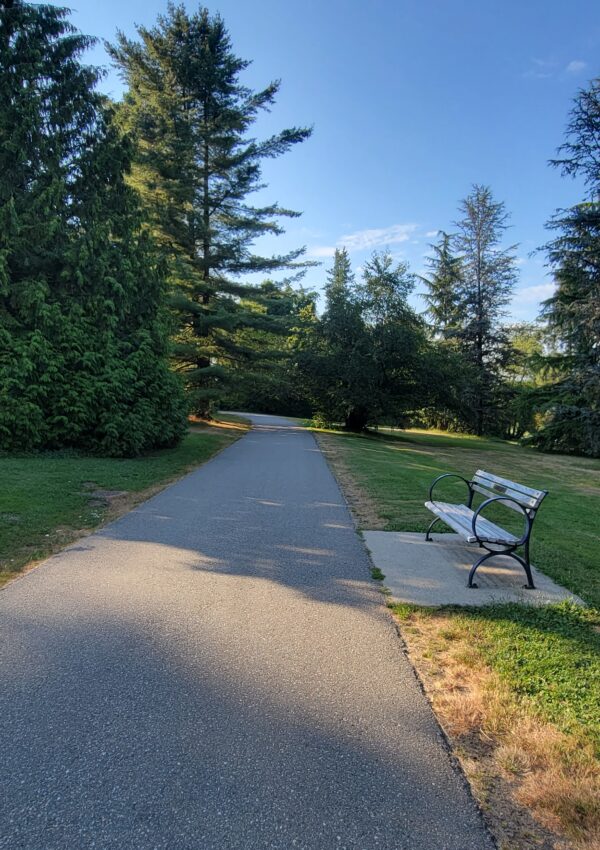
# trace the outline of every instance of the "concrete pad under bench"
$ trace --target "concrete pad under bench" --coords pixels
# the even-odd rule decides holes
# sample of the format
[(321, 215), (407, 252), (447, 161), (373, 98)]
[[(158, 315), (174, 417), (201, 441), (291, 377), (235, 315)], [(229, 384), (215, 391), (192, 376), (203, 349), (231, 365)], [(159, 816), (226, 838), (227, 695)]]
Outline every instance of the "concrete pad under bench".
[(582, 600), (532, 567), (535, 590), (523, 589), (526, 578), (523, 569), (512, 559), (500, 555), (480, 566), (475, 577), (479, 588), (468, 589), (466, 585), (470, 568), (484, 550), (472, 545), (467, 545), (459, 534), (432, 534), (432, 541), (426, 542), (424, 533), (364, 531), (363, 535), (373, 563), (386, 575), (383, 584), (389, 589), (394, 600), (426, 606), (455, 605), (485, 605), (494, 602), (519, 602), (540, 605), (570, 600), (583, 605)]

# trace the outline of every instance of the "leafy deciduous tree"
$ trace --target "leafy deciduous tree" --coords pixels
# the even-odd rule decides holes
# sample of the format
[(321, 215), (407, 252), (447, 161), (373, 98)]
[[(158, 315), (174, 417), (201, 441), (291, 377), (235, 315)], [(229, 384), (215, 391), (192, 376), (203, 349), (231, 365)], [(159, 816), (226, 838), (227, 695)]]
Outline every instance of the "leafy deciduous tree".
[(423, 404), (429, 393), (429, 386), (424, 377), (429, 360), (424, 325), (408, 304), (407, 297), (414, 286), (414, 278), (405, 263), (395, 263), (388, 252), (376, 253), (365, 263), (360, 283), (355, 282), (347, 253), (342, 248), (336, 252), (326, 287), (326, 309), (314, 332), (314, 345), (304, 354), (303, 365), (308, 374), (316, 407), (330, 421), (342, 421), (348, 430), (359, 431), (384, 419), (398, 422), (408, 413)]

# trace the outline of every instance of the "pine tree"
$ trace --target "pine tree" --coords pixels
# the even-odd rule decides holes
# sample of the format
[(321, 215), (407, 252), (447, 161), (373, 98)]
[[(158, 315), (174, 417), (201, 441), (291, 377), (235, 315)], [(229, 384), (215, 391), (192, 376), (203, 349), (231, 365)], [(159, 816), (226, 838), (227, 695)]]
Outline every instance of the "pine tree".
[(349, 430), (363, 430), (367, 423), (369, 406), (369, 377), (371, 365), (367, 332), (361, 312), (361, 306), (355, 292), (355, 280), (347, 250), (343, 248), (335, 251), (333, 265), (327, 273), (327, 281), (325, 285), (325, 309), (315, 332), (313, 345), (304, 352), (303, 365), (309, 376), (314, 400), (319, 412), (329, 421), (343, 422)]
[(452, 241), (455, 252), (461, 256), (462, 264), (461, 312), (463, 317), (459, 337), (462, 348), (475, 369), (470, 405), (473, 411), (473, 427), (479, 436), (493, 427), (496, 410), (495, 394), (499, 383), (501, 370), (510, 354), (506, 333), (502, 330), (501, 321), (517, 278), (515, 251), (516, 245), (503, 249), (500, 244), (507, 229), (508, 216), (504, 203), (494, 201), (490, 187), (475, 185), (468, 197), (463, 200), (460, 206), (462, 217), (456, 224), (457, 232)]
[(440, 230), (438, 243), (430, 245), (434, 255), (427, 258), (426, 262), (429, 270), (429, 277), (421, 277), (427, 288), (427, 292), (424, 297), (428, 306), (427, 312), (435, 335), (447, 340), (455, 337), (461, 322), (461, 302), (463, 282), (462, 277), (462, 260), (459, 256), (455, 256), (452, 251), (452, 236)]
[(242, 85), (239, 78), (249, 63), (235, 56), (225, 24), (219, 15), (211, 16), (205, 7), (188, 16), (184, 7), (171, 4), (153, 28), (138, 27), (139, 42), (118, 34), (117, 43), (108, 49), (129, 87), (120, 111), (123, 124), (136, 140), (137, 153), (130, 181), (140, 193), (155, 234), (168, 258), (173, 299), (179, 326), (176, 351), (177, 364), (189, 388), (195, 412), (204, 416), (222, 395), (233, 364), (239, 364), (243, 354), (236, 343), (236, 331), (264, 320), (264, 313), (247, 308), (251, 301), (261, 301), (261, 288), (243, 283), (243, 275), (259, 273), (270, 275), (280, 269), (301, 270), (301, 250), (267, 258), (252, 253), (252, 243), (261, 235), (282, 233), (279, 218), (298, 214), (274, 204), (262, 207), (252, 206), (247, 197), (262, 187), (261, 164), (266, 159), (278, 157), (310, 135), (310, 129), (290, 128), (260, 142), (249, 134), (259, 114), (272, 106), (280, 85), (276, 81), (257, 93)]
[(313, 345), (304, 353), (303, 366), (309, 377), (315, 406), (327, 421), (342, 422), (347, 430), (359, 432), (384, 419), (397, 422), (410, 411), (416, 410), (430, 395), (427, 382), (421, 379), (430, 362), (423, 323), (410, 307), (406, 298), (414, 286), (415, 278), (404, 263), (395, 263), (388, 252), (375, 252), (365, 264), (360, 282), (355, 283), (347, 253), (343, 249), (336, 252), (326, 287), (326, 308), (315, 330)]
[(550, 264), (554, 270), (557, 287), (555, 295), (545, 303), (542, 314), (559, 350), (550, 360), (550, 364), (559, 376), (547, 405), (549, 420), (537, 440), (539, 446), (548, 449), (600, 456), (600, 79), (596, 79), (577, 96), (567, 128), (566, 141), (559, 151), (560, 157), (551, 164), (562, 169), (563, 174), (583, 178), (588, 197), (570, 209), (559, 211), (548, 224), (551, 229), (558, 231), (558, 236), (547, 245)]
[(11, 449), (74, 447), (110, 454), (135, 454), (155, 446), (171, 444), (180, 437), (186, 421), (179, 384), (167, 368), (165, 327), (160, 312), (162, 277), (156, 254), (141, 230), (137, 201), (122, 177), (129, 166), (130, 150), (112, 125), (110, 112), (94, 89), (98, 72), (81, 64), (80, 57), (91, 41), (77, 34), (66, 20), (67, 11), (47, 5), (37, 6), (16, 0), (0, 4), (0, 259), (0, 446)]
[(236, 332), (236, 344), (248, 352), (247, 360), (233, 365), (230, 386), (222, 404), (228, 409), (256, 411), (266, 413), (306, 417), (312, 415), (302, 374), (298, 367), (298, 354), (309, 342), (316, 319), (316, 306), (317, 294), (288, 284), (282, 287), (270, 281), (265, 281), (262, 285), (264, 296), (260, 303), (250, 302), (247, 307), (263, 314), (265, 327), (244, 327)]
[(355, 277), (351, 266), (351, 262), (346, 248), (335, 249), (333, 265), (327, 272), (327, 280), (324, 289), (326, 301), (329, 309), (331, 309), (333, 302), (339, 297), (343, 304), (347, 302), (354, 285)]

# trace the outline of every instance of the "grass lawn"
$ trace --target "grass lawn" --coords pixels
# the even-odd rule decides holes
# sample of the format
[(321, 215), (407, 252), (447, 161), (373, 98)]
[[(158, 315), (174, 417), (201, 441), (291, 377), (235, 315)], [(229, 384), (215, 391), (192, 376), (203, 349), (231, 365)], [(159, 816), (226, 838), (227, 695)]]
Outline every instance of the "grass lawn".
[[(535, 488), (549, 490), (536, 518), (532, 536), (532, 562), (547, 574), (600, 609), (600, 461), (560, 455), (548, 455), (503, 441), (434, 432), (406, 431), (397, 435), (366, 437), (337, 435), (333, 438), (341, 449), (345, 462), (361, 487), (374, 504), (386, 530), (424, 531), (433, 517), (424, 507), (432, 479), (444, 472), (456, 472), (468, 479), (479, 468)], [(462, 501), (466, 495), (462, 482), (444, 482), (436, 493), (445, 500)], [(502, 526), (520, 527), (521, 520), (516, 512), (500, 506)], [(442, 532), (445, 528), (440, 522), (434, 530)]]
[[(536, 518), (532, 538), (532, 561), (543, 571), (590, 603), (587, 610), (568, 604), (540, 608), (511, 604), (472, 608), (421, 609), (404, 605), (392, 606), (411, 655), (441, 721), (453, 741), (500, 844), (514, 849), (531, 846), (524, 837), (532, 825), (523, 825), (524, 814), (506, 816), (505, 803), (498, 798), (500, 788), (534, 813), (538, 824), (568, 838), (574, 847), (600, 847), (600, 548), (600, 460), (544, 454), (508, 442), (428, 431), (381, 432), (367, 437), (325, 432), (320, 437), (362, 528), (377, 527), (389, 530), (424, 531), (432, 517), (423, 505), (433, 478), (444, 472), (457, 472), (468, 479), (479, 468), (533, 487), (550, 491)], [(439, 499), (464, 501), (464, 484), (447, 482), (439, 492)], [(502, 507), (496, 517), (504, 527), (520, 521), (516, 513)]]
[(29, 564), (48, 556), (68, 543), (122, 513), (190, 470), (201, 464), (242, 435), (247, 429), (247, 424), (237, 417), (223, 416), (208, 426), (202, 423), (193, 423), (190, 432), (177, 447), (158, 451), (132, 460), (83, 456), (69, 451), (18, 456), (0, 455), (0, 585), (4, 584)]

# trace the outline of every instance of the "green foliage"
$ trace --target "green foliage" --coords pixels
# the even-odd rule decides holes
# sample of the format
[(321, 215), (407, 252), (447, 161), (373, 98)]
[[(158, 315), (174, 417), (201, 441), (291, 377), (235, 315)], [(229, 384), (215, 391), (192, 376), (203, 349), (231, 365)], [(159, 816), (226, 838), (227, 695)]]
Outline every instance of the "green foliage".
[(310, 135), (310, 129), (290, 128), (260, 142), (248, 135), (259, 114), (272, 108), (279, 86), (276, 82), (257, 92), (242, 85), (239, 78), (249, 63), (235, 56), (223, 19), (204, 8), (189, 16), (184, 7), (171, 4), (153, 28), (138, 27), (139, 41), (130, 40), (121, 33), (110, 51), (129, 88), (119, 110), (121, 122), (134, 139), (137, 148), (130, 180), (142, 197), (148, 219), (168, 261), (173, 307), (177, 322), (175, 357), (178, 371), (184, 378), (195, 413), (206, 415), (245, 366), (249, 374), (258, 369), (251, 346), (240, 346), (239, 330), (248, 329), (282, 332), (282, 327), (267, 310), (254, 309), (252, 304), (263, 305), (265, 293), (261, 288), (242, 283), (243, 275), (260, 272), (268, 275), (283, 268), (301, 273), (300, 249), (281, 256), (263, 257), (252, 253), (252, 243), (262, 235), (283, 233), (279, 218), (298, 215), (275, 204), (259, 208), (248, 203), (248, 196), (262, 187), (261, 170), (262, 161), (279, 156)]
[(471, 426), (476, 434), (497, 433), (495, 425), (500, 403), (497, 392), (501, 387), (501, 372), (511, 355), (506, 335), (500, 323), (517, 276), (514, 246), (504, 249), (500, 244), (507, 227), (508, 215), (502, 202), (496, 202), (489, 187), (475, 185), (469, 195), (460, 204), (462, 218), (456, 223), (457, 232), (453, 239), (454, 250), (461, 256), (461, 279), (459, 293), (461, 322), (457, 334), (462, 352), (473, 367), (473, 381), (465, 400)]
[(236, 432), (224, 429), (223, 433), (193, 433), (186, 435), (175, 448), (157, 450), (138, 458), (107, 458), (84, 456), (73, 450), (26, 455), (0, 456), (0, 476), (4, 484), (0, 490), (0, 585), (11, 577), (30, 561), (40, 559), (81, 534), (81, 529), (91, 529), (105, 521), (107, 510), (93, 496), (94, 489), (126, 493), (126, 506), (130, 506), (150, 488), (164, 484), (205, 461), (236, 438)]
[(222, 403), (223, 408), (305, 417), (312, 413), (302, 375), (298, 367), (298, 353), (316, 320), (316, 294), (299, 289), (295, 289), (288, 285), (280, 288), (268, 280), (261, 287), (264, 293), (261, 303), (250, 302), (248, 308), (260, 313), (265, 317), (264, 327), (244, 328), (237, 331), (234, 336), (240, 355), (239, 361), (231, 364), (228, 389)]
[[(377, 436), (335, 436), (336, 440), (355, 479), (371, 499), (389, 530), (410, 531), (425, 531), (432, 517), (424, 506), (432, 479), (444, 472), (456, 472), (466, 477), (477, 469), (486, 469), (504, 477), (550, 491), (536, 518), (532, 540), (532, 562), (547, 574), (600, 609), (600, 572), (597, 567), (600, 539), (597, 518), (600, 512), (600, 496), (597, 485), (600, 461), (581, 457), (575, 464), (571, 457), (556, 455), (550, 458), (544, 453), (498, 439), (485, 439), (470, 435), (427, 432), (415, 430), (386, 435), (382, 429)], [(450, 481), (440, 492), (441, 498), (461, 502), (465, 496), (463, 483)], [(502, 507), (497, 519), (503, 527), (516, 529), (522, 521), (518, 513)]]
[(560, 158), (553, 162), (565, 175), (582, 177), (589, 194), (589, 198), (567, 210), (559, 211), (548, 224), (558, 235), (546, 246), (557, 286), (554, 296), (545, 303), (542, 315), (557, 348), (548, 361), (556, 379), (545, 405), (547, 416), (543, 427), (535, 438), (537, 445), (547, 450), (569, 452), (600, 457), (600, 202), (600, 79), (596, 79), (577, 95), (567, 129), (566, 141), (560, 150)]
[[(475, 185), (468, 197), (460, 203), (462, 218), (456, 223), (457, 233), (450, 235), (442, 231), (438, 243), (431, 246), (434, 254), (428, 258), (429, 275), (422, 278), (426, 286), (427, 313), (431, 320), (431, 334), (438, 344), (440, 379), (436, 384), (451, 389), (446, 400), (435, 399), (435, 404), (422, 411), (421, 422), (446, 429), (467, 430), (479, 433), (506, 434), (515, 417), (507, 415), (507, 405), (517, 394), (522, 420), (524, 393), (508, 386), (505, 377), (505, 371), (514, 354), (501, 320), (516, 278), (514, 247), (503, 249), (500, 244), (506, 228), (507, 215), (503, 204), (494, 201), (489, 187)], [(451, 370), (448, 383), (448, 366)]]
[(539, 408), (550, 379), (545, 358), (546, 339), (547, 335), (544, 328), (538, 323), (521, 322), (505, 327), (512, 356), (503, 369), (503, 385), (498, 391), (498, 397), (501, 402), (498, 417), (499, 432), (506, 438), (519, 440), (535, 432), (540, 422)]
[(529, 703), (537, 712), (566, 732), (584, 731), (587, 738), (600, 752), (600, 634), (597, 630), (600, 623), (599, 613), (570, 603), (540, 607), (514, 604), (501, 604), (460, 612), (459, 617), (475, 625), (478, 647), (484, 658), (510, 685), (515, 694)]
[(600, 618), (597, 611), (566, 602), (555, 605), (534, 606), (511, 603), (498, 603), (477, 608), (446, 607), (435, 610), (404, 604), (393, 604), (391, 608), (396, 616), (410, 628), (411, 621), (435, 618), (439, 614), (445, 618), (451, 617), (452, 637), (468, 642), (476, 654), (500, 676), (518, 702), (525, 703), (534, 714), (551, 723), (566, 733), (576, 735), (586, 746), (590, 744), (600, 753), (600, 690), (597, 686), (600, 676)]
[(98, 72), (80, 64), (79, 57), (91, 41), (76, 34), (65, 20), (66, 11), (50, 6), (35, 6), (16, 0), (0, 17), (0, 60), (4, 70), (0, 85), (0, 447), (12, 450), (71, 447), (104, 454), (129, 455), (176, 443), (185, 429), (185, 411), (180, 385), (167, 366), (167, 327), (161, 311), (163, 277), (160, 262), (148, 237), (143, 233), (136, 197), (123, 181), (132, 152), (116, 131), (109, 108), (93, 89)]
[(432, 330), (435, 335), (447, 339), (455, 338), (461, 325), (461, 294), (463, 283), (463, 277), (462, 258), (454, 255), (452, 251), (452, 237), (441, 230), (438, 243), (430, 246), (434, 254), (426, 260), (429, 271), (429, 277), (421, 277), (427, 288), (425, 299), (428, 306), (427, 312), (431, 320)]
[(325, 420), (343, 422), (348, 430), (359, 431), (386, 418), (399, 421), (432, 398), (439, 386), (436, 380), (432, 385), (427, 379), (433, 368), (432, 353), (427, 342), (424, 324), (408, 305), (407, 297), (414, 286), (414, 277), (404, 263), (394, 263), (389, 253), (375, 253), (364, 265), (361, 282), (355, 282), (346, 250), (337, 250), (326, 288), (326, 309), (320, 321), (314, 327), (311, 343), (301, 352), (299, 360), (309, 386), (314, 407)]

